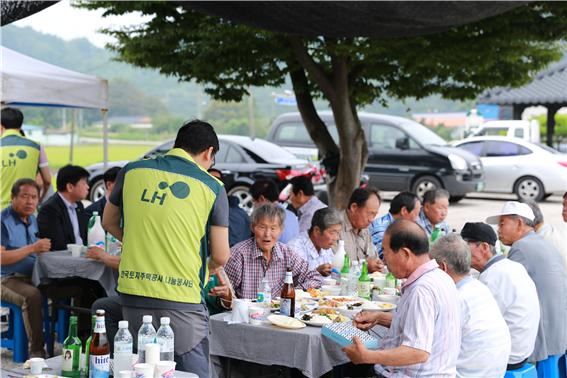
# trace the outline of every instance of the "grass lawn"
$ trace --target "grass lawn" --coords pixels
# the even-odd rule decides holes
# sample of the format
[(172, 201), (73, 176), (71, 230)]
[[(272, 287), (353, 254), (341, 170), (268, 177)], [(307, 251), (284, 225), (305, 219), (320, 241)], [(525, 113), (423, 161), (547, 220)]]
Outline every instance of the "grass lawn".
[[(73, 164), (85, 167), (91, 164), (102, 162), (103, 158), (103, 148), (102, 144), (75, 145), (74, 149)], [(122, 160), (135, 160), (156, 145), (120, 144), (109, 145), (109, 161)], [(56, 170), (69, 163), (69, 146), (46, 146), (45, 150), (49, 161), (49, 165), (52, 170)]]

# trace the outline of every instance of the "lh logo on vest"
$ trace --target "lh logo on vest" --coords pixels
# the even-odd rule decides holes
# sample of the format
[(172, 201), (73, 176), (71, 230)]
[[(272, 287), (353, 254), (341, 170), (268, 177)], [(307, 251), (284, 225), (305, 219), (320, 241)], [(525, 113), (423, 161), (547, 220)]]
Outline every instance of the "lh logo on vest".
[(144, 189), (141, 196), (141, 201), (150, 203), (155, 204), (163, 205), (167, 197), (167, 192), (168, 187), (174, 197), (178, 199), (186, 199), (190, 193), (190, 189), (187, 183), (178, 181), (171, 185), (164, 181), (163, 181), (158, 184), (158, 190), (154, 191), (151, 197), (148, 193), (148, 189)]
[(3, 158), (2, 163), (2, 167), (4, 168), (11, 167), (15, 167), (17, 162), (17, 158), (23, 160), (27, 158), (27, 154), (25, 150), (20, 150), (15, 153), (9, 153), (9, 159), (4, 160)]

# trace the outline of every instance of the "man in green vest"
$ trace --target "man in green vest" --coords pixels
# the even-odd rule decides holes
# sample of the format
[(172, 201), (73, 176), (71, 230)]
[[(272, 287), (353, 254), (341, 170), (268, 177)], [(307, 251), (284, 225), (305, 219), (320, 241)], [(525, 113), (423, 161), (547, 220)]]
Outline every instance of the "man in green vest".
[(2, 209), (10, 205), (12, 185), (19, 179), (28, 178), (35, 180), (39, 169), (43, 184), (43, 189), (40, 198), (40, 202), (46, 196), (51, 184), (51, 174), (48, 165), (47, 158), (43, 149), (39, 144), (25, 137), (21, 130), (24, 118), (21, 111), (14, 108), (6, 107), (1, 110), (0, 143), (0, 153), (2, 160), (1, 176), (2, 178), (0, 186), (1, 193), (0, 208)]
[(175, 336), (175, 359), (179, 370), (192, 372), (200, 377), (209, 377), (208, 314), (205, 303), (205, 286), (208, 280), (208, 269), (216, 269), (225, 264), (229, 256), (228, 231), (228, 204), (226, 192), (221, 181), (210, 175), (207, 171), (214, 163), (214, 157), (219, 148), (219, 142), (213, 127), (208, 123), (196, 120), (187, 123), (179, 129), (173, 149), (163, 156), (129, 163), (120, 171), (104, 211), (103, 227), (123, 243), (117, 290), (120, 294), (123, 317), (129, 321), (131, 332), (136, 335), (144, 315), (152, 315), (156, 327), (161, 316), (169, 316)]

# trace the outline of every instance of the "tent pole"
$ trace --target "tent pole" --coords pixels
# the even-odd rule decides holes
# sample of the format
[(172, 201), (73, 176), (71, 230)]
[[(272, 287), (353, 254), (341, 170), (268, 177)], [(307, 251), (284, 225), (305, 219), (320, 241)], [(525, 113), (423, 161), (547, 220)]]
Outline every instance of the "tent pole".
[(74, 143), (74, 138), (76, 125), (77, 117), (77, 110), (73, 109), (71, 124), (71, 130), (70, 139), (71, 137), (70, 143), (70, 147), (69, 164), (73, 164)]
[(100, 111), (102, 111), (103, 121), (103, 166), (104, 170), (106, 170), (108, 166), (108, 110), (104, 109)]

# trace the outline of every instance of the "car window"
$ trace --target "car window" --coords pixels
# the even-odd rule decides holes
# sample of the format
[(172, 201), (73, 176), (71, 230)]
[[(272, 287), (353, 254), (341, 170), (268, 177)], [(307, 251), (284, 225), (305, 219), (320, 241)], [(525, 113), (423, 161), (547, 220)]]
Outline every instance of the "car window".
[(245, 163), (246, 161), (244, 157), (242, 155), (237, 149), (233, 147), (229, 147), (227, 153), (225, 160), (226, 163), (233, 164)]
[(468, 151), (476, 156), (480, 156), (482, 152), (484, 142), (480, 141), (476, 141), (478, 142), (471, 142), (462, 144), (457, 147), (464, 149)]
[(520, 128), (516, 129), (515, 128), (514, 135), (515, 137), (522, 138), (524, 137), (524, 130)]
[(488, 157), (492, 157), (513, 156), (530, 154), (531, 152), (530, 150), (524, 147), (517, 144), (511, 142), (493, 141), (487, 141), (486, 151), (484, 155)]
[[(419, 141), (421, 145), (446, 146), (447, 142), (430, 129), (417, 122), (407, 119), (400, 125), (407, 134), (411, 136), (410, 139)], [(410, 148), (413, 148), (411, 144), (410, 142)]]
[[(280, 143), (289, 143), (309, 145), (313, 144), (312, 140), (306, 128), (302, 122), (287, 122), (280, 125), (277, 130), (276, 134), (274, 138), (275, 142)], [(338, 144), (338, 133), (335, 124), (327, 124), (327, 127), (334, 141)]]
[(480, 134), (477, 135), (490, 136), (506, 136), (507, 134), (507, 128), (485, 128), (483, 132)]
[(216, 153), (215, 158), (215, 162), (218, 163), (225, 163), (228, 151), (230, 149), (230, 145), (220, 140), (219, 143), (219, 151)]
[(396, 127), (388, 125), (372, 124), (370, 126), (370, 141), (369, 146), (371, 150), (396, 150), (396, 139), (407, 138), (409, 139), (409, 145), (410, 149), (416, 149), (420, 147), (402, 130)]
[(174, 142), (173, 140), (162, 144), (147, 152), (144, 156), (144, 158), (152, 158), (166, 154), (167, 152), (173, 148)]

